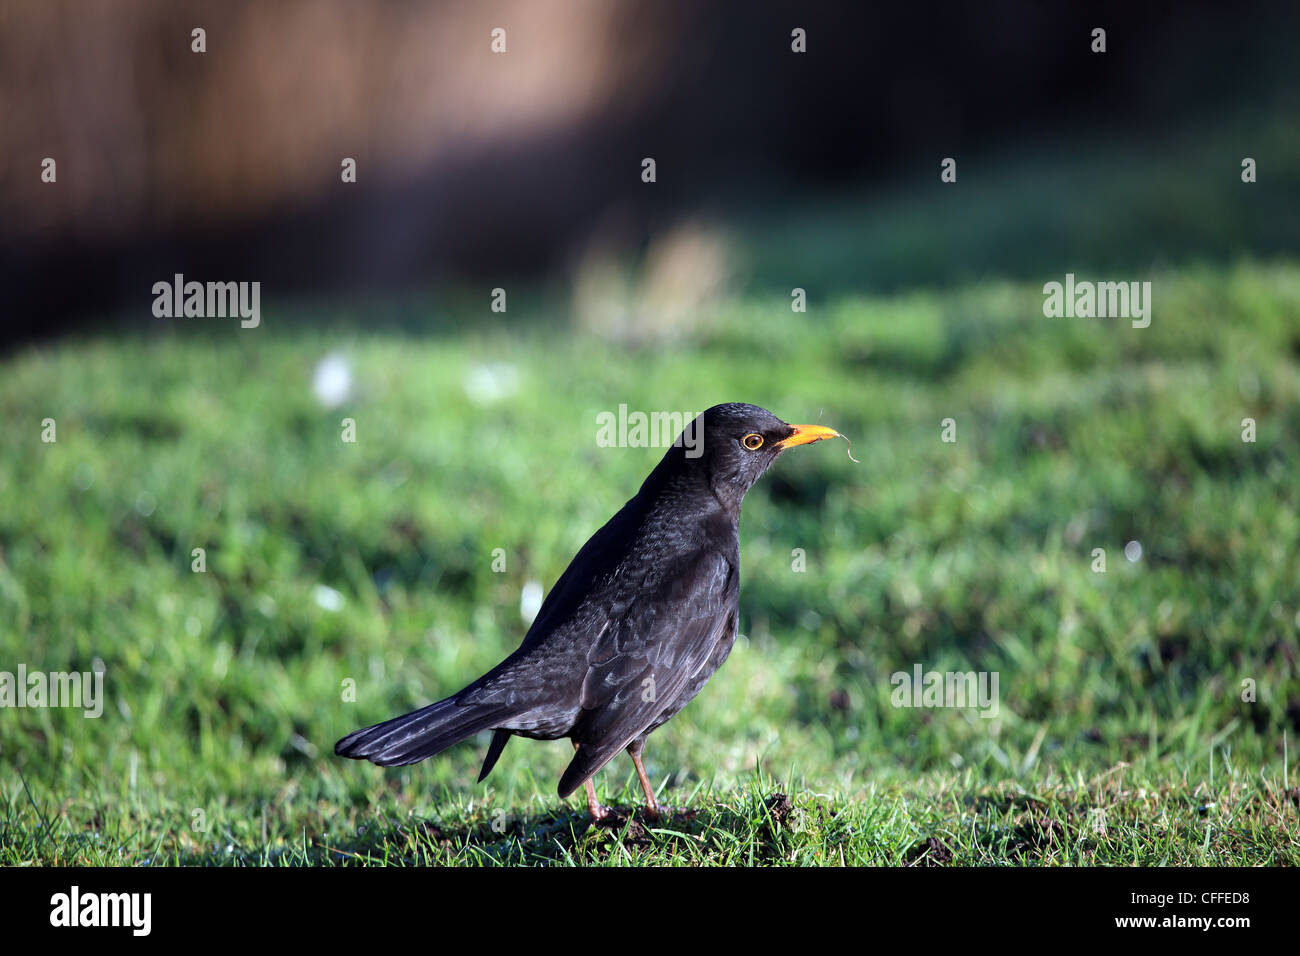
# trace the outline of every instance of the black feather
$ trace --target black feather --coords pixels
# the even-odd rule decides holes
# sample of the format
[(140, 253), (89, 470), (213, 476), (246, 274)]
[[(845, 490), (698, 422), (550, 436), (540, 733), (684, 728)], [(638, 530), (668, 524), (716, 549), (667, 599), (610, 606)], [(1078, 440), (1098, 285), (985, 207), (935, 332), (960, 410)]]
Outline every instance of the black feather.
[(462, 707), (456, 704), (454, 698), (449, 698), (421, 709), (354, 732), (341, 739), (335, 746), (336, 755), (358, 759), (367, 759), (383, 767), (411, 764), (435, 755), (462, 740), (495, 726), (505, 715), (499, 708), (475, 706)]

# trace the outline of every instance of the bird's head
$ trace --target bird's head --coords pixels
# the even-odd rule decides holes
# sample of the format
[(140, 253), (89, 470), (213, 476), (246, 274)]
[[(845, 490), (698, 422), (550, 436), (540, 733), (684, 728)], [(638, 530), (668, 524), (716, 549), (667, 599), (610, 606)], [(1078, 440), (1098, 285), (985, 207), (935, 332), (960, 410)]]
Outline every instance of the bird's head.
[(791, 425), (761, 407), (740, 402), (712, 406), (689, 424), (665, 460), (665, 465), (672, 461), (674, 470), (705, 480), (721, 500), (733, 503), (738, 507), (744, 495), (781, 453), (792, 447), (839, 436), (833, 429), (816, 425)]

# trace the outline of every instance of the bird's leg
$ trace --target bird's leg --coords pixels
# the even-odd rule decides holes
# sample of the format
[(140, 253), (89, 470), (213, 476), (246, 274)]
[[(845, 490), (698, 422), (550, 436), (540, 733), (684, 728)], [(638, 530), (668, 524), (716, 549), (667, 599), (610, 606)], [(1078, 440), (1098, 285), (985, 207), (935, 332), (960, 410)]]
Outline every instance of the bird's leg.
[(600, 823), (610, 815), (611, 811), (598, 802), (593, 781), (590, 777), (585, 783), (585, 787), (587, 799), (588, 810), (593, 823)]
[[(597, 798), (593, 779), (589, 777), (584, 783), (589, 814), (593, 823), (599, 823), (605, 820), (613, 812), (609, 809), (600, 804)], [(578, 742), (572, 741), (575, 751), (579, 749)]]
[(644, 740), (638, 740), (629, 745), (628, 752), (634, 763), (647, 803), (647, 815), (656, 820), (660, 818), (660, 809), (654, 793), (654, 789), (644, 769), (641, 756), (644, 746)]

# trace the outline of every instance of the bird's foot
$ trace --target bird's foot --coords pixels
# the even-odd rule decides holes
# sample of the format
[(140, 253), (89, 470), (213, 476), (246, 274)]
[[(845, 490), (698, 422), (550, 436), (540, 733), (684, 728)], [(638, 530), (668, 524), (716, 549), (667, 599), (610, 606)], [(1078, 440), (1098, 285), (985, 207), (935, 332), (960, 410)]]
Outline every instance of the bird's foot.
[(616, 808), (601, 807), (603, 814), (597, 818), (593, 813), (590, 826), (592, 830), (603, 830), (615, 835), (622, 841), (635, 846), (645, 846), (650, 844), (651, 838), (648, 819), (645, 823), (638, 820), (636, 812), (630, 808), (626, 811)]
[(609, 826), (611, 821), (617, 816), (616, 812), (610, 808), (603, 805), (598, 801), (594, 785), (590, 777), (584, 784), (587, 805), (590, 818), (593, 826)]
[(654, 824), (665, 823), (674, 819), (680, 819), (689, 820), (694, 818), (697, 811), (690, 808), (673, 806), (662, 802), (658, 802), (654, 805), (646, 805), (641, 812), (641, 816), (648, 822)]

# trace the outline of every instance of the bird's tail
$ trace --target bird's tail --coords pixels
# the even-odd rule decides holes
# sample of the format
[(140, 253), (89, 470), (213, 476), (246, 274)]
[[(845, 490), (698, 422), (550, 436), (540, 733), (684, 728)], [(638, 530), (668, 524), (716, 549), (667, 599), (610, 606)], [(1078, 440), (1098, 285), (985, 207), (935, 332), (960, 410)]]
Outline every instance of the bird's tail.
[(435, 755), (455, 744), (482, 731), (499, 726), (507, 716), (499, 707), (476, 705), (457, 705), (454, 698), (448, 698), (418, 710), (354, 732), (339, 740), (335, 747), (335, 755), (358, 759), (367, 759), (381, 766), (408, 765)]

